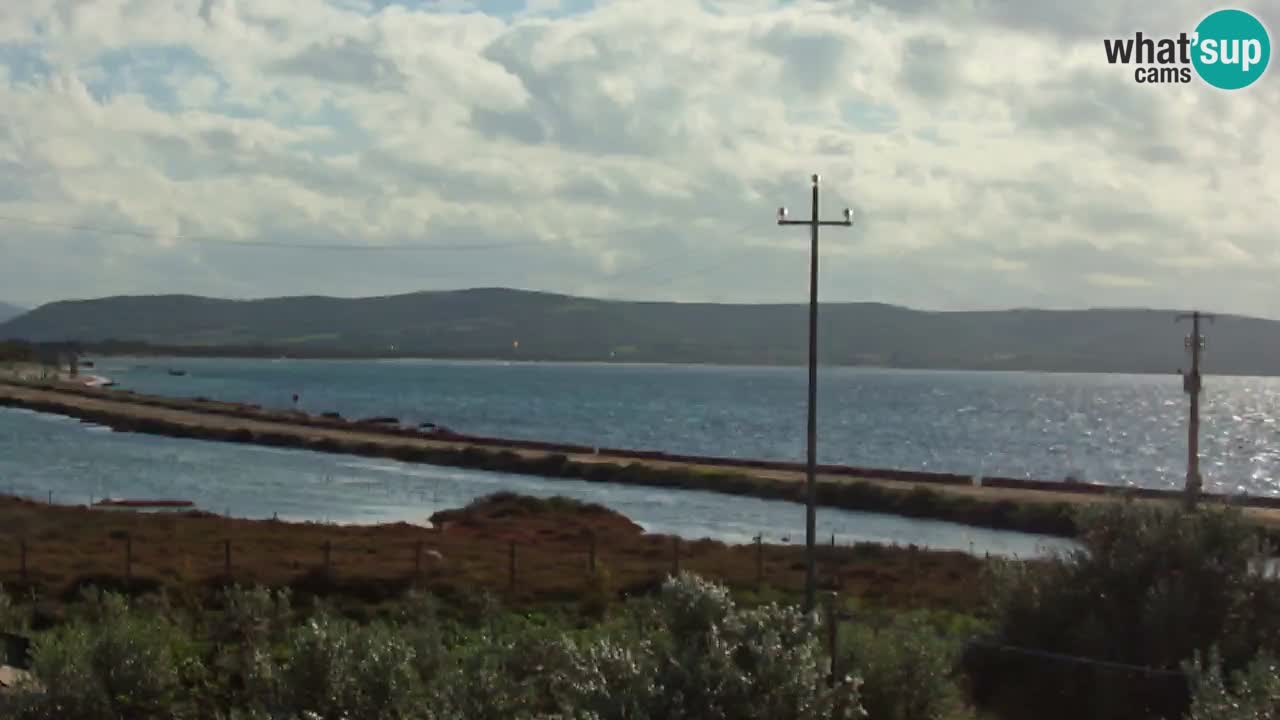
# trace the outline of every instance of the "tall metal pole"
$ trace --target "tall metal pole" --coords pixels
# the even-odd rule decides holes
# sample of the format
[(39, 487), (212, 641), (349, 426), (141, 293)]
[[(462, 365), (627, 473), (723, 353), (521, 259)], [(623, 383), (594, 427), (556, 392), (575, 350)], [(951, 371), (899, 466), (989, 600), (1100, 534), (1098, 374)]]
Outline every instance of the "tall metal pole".
[(1189, 314), (1178, 315), (1177, 322), (1188, 318), (1192, 320), (1192, 333), (1184, 340), (1184, 346), (1191, 351), (1192, 360), (1191, 371), (1183, 374), (1184, 391), (1189, 395), (1188, 448), (1185, 493), (1185, 502), (1188, 507), (1194, 507), (1202, 491), (1202, 478), (1199, 470), (1198, 441), (1200, 420), (1199, 413), (1199, 401), (1202, 385), (1200, 366), (1201, 355), (1205, 345), (1205, 338), (1200, 332), (1200, 319), (1213, 320), (1213, 316), (1196, 311)]
[(811, 613), (816, 607), (816, 510), (817, 496), (816, 463), (817, 421), (816, 411), (817, 395), (817, 339), (819, 227), (823, 225), (851, 226), (852, 222), (852, 211), (845, 208), (843, 221), (823, 221), (819, 219), (819, 191), (820, 175), (813, 174), (812, 179), (811, 219), (804, 221), (788, 221), (786, 208), (779, 208), (778, 215), (778, 225), (809, 225), (811, 230), (810, 283), (809, 318), (806, 481), (806, 576), (804, 610)]

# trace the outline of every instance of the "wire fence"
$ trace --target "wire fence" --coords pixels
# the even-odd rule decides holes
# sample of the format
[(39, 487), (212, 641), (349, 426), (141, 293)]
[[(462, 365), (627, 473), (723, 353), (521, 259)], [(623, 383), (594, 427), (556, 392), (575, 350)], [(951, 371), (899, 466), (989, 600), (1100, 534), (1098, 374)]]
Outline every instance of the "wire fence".
[[(963, 662), (974, 683), (975, 701), (984, 704), (1001, 691), (982, 679), (999, 677), (1003, 683), (1024, 676), (1029, 683), (1054, 678), (1054, 693), (1093, 688), (1111, 688), (1156, 706), (1178, 707), (1189, 694), (1190, 678), (1182, 669), (1153, 667), (1003, 643), (983, 637), (971, 637), (964, 643)], [(222, 539), (189, 542), (169, 541), (150, 535), (143, 542), (130, 531), (111, 530), (93, 550), (98, 553), (93, 566), (100, 576), (114, 564), (127, 589), (146, 591), (155, 579), (172, 573), (180, 558), (195, 552), (202, 557), (203, 580), (225, 584), (252, 583), (262, 579), (263, 545), (238, 542), (232, 527)], [(296, 544), (289, 549), (305, 558), (289, 580), (315, 584), (397, 579), (414, 583), (427, 580), (448, 560), (435, 540), (450, 533), (448, 528), (423, 529), (419, 537), (381, 541), (344, 537)], [(603, 569), (605, 558), (597, 535), (588, 532), (573, 552), (562, 543), (550, 552), (540, 552), (516, 539), (480, 541), (468, 551), (487, 555), (482, 562), (490, 569), (484, 584), (515, 599), (533, 587), (526, 580), (543, 576), (550, 567), (562, 576), (589, 581)], [(66, 567), (68, 555), (84, 557), (64, 541), (19, 534), (0, 548), (0, 583), (16, 580), (19, 587), (39, 585), (45, 560)], [(706, 564), (693, 568), (694, 544), (675, 536), (647, 549), (645, 571), (655, 584), (686, 569), (706, 571)], [(830, 663), (829, 672), (832, 682), (844, 672), (840, 640), (842, 625), (864, 620), (842, 608), (839, 592), (826, 592), (819, 610)], [(781, 566), (767, 562), (768, 548), (760, 535), (752, 543), (754, 583), (759, 589), (794, 575), (790, 562)], [(369, 573), (369, 549), (378, 548), (377, 571)], [(462, 580), (473, 581), (475, 577), (463, 571)], [(140, 562), (141, 550), (148, 550), (146, 562)], [(13, 563), (3, 562), (5, 554), (13, 556)]]
[[(982, 636), (974, 636), (961, 641), (959, 668), (967, 678), (972, 699), (980, 708), (999, 706), (1011, 688), (1025, 700), (1027, 687), (1033, 687), (1036, 703), (1053, 703), (1055, 695), (1065, 700), (1081, 695), (1092, 696), (1095, 701), (1103, 696), (1120, 697), (1127, 706), (1144, 708), (1144, 717), (1180, 717), (1190, 700), (1193, 678), (1188, 669), (1149, 666), (1004, 643)], [(838, 593), (827, 593), (822, 609), (829, 666), (828, 681), (833, 682), (846, 672), (840, 641), (842, 625), (858, 621), (856, 614), (841, 610)]]
[[(139, 593), (188, 583), (289, 586), (304, 583), (317, 590), (359, 591), (363, 583), (391, 586), (432, 585), (435, 580), (476, 590), (504, 592), (513, 599), (591, 591), (602, 571), (610, 582), (607, 592), (644, 591), (688, 569), (740, 588), (798, 590), (798, 547), (767, 544), (762, 533), (745, 546), (665, 535), (609, 536), (606, 543), (594, 529), (576, 528), (541, 542), (523, 528), (477, 533), (464, 521), (431, 526), (401, 525), (383, 533), (378, 526), (342, 526), (332, 523), (286, 523), (275, 520), (236, 518), (179, 507), (163, 512), (140, 512), (135, 508), (94, 507), (104, 520), (91, 530), (58, 531), (39, 526), (0, 528), (0, 585), (64, 593), (70, 586), (92, 584)], [(835, 557), (856, 546), (836, 546), (833, 536), (831, 546), (821, 546), (825, 569), (836, 573), (853, 557)], [(719, 566), (719, 561), (732, 556), (732, 568)], [(53, 494), (31, 501), (52, 503)]]

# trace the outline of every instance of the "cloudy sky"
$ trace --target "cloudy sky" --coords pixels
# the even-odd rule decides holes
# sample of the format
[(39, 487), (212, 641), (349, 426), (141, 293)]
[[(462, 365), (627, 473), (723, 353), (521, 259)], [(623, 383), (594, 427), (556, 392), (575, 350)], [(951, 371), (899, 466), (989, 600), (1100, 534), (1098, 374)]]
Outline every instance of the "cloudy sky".
[[(25, 0), (0, 7), (0, 299), (30, 305), (66, 297), (183, 292), (234, 297), (304, 294), (363, 295), (478, 286), (510, 286), (622, 298), (802, 303), (807, 297), (807, 233), (773, 224), (778, 204), (807, 213), (809, 174), (822, 173), (824, 216), (852, 206), (857, 226), (823, 231), (822, 295), (825, 300), (872, 300), (930, 308), (1193, 306), (1280, 318), (1280, 67), (1246, 90), (1223, 93), (1202, 84), (1139, 86), (1128, 69), (1105, 63), (1103, 37), (1188, 31), (1217, 4), (1187, 0), (817, 0), (402, 0)], [(1280, 0), (1257, 0), (1242, 6), (1280, 28)]]

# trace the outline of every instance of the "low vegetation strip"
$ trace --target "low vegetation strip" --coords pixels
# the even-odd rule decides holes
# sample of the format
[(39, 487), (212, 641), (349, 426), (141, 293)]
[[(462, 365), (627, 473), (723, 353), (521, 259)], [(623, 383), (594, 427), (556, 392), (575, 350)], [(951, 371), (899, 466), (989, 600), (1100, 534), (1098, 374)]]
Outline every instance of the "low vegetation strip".
[[(0, 404), (71, 416), (115, 429), (174, 437), (269, 445), (545, 477), (708, 491), (778, 500), (801, 501), (801, 473), (794, 469), (708, 462), (706, 458), (683, 460), (645, 458), (588, 449), (577, 452), (529, 448), (515, 443), (500, 445), (454, 435), (426, 434), (412, 431), (206, 401), (163, 398), (93, 390), (0, 382)], [(956, 482), (918, 482), (822, 473), (818, 502), (827, 507), (949, 521), (976, 526), (1070, 537), (1076, 534), (1073, 506), (1115, 496), (1133, 497), (1140, 494), (1120, 489), (1087, 493), (1071, 492), (1059, 484), (1060, 492), (1014, 486), (996, 487)]]
[[(126, 515), (0, 499), (0, 662), (22, 668), (0, 687), (0, 717), (28, 720), (371, 718), (478, 718), (654, 720), (658, 718), (976, 720), (1251, 720), (1280, 717), (1280, 594), (1274, 574), (1258, 572), (1257, 560), (1275, 552), (1237, 510), (1190, 511), (1137, 502), (1096, 504), (1080, 510), (1081, 537), (1077, 551), (1033, 561), (982, 560), (964, 555), (878, 547), (824, 548), (818, 558), (825, 589), (821, 611), (806, 615), (797, 606), (801, 548), (678, 542), (652, 535), (605, 508), (567, 499), (498, 494), (432, 517), (441, 532), (401, 524), (375, 528), (228, 520), (208, 515)], [(430, 569), (406, 575), (404, 547), (429, 545)], [(236, 555), (208, 558), (197, 548), (231, 537)], [(18, 582), (4, 567), (4, 548), (24, 549)], [(57, 566), (79, 580), (59, 593), (50, 573)], [(754, 558), (763, 557), (766, 582), (748, 582)], [(585, 566), (580, 553), (584, 531), (591, 540)], [(27, 539), (46, 551), (29, 558)]]
[[(439, 511), (430, 518), (432, 526), (403, 523), (357, 526), (229, 518), (198, 511), (153, 514), (45, 504), (0, 495), (0, 585), (26, 596), (33, 592), (58, 604), (75, 601), (83, 587), (94, 586), (138, 594), (163, 591), (171, 596), (206, 598), (228, 584), (259, 584), (332, 599), (346, 607), (366, 608), (394, 599), (412, 587), (464, 604), (488, 591), (516, 607), (540, 607), (549, 604), (601, 609), (627, 596), (649, 593), (674, 569), (694, 571), (743, 591), (795, 595), (803, 585), (803, 548), (795, 545), (731, 545), (708, 540), (678, 541), (669, 535), (649, 534), (626, 517), (603, 507), (561, 497), (537, 498), (501, 493), (478, 499), (463, 509)], [(982, 608), (984, 559), (961, 553), (861, 545), (820, 548), (821, 585), (873, 606), (935, 607), (970, 613)]]

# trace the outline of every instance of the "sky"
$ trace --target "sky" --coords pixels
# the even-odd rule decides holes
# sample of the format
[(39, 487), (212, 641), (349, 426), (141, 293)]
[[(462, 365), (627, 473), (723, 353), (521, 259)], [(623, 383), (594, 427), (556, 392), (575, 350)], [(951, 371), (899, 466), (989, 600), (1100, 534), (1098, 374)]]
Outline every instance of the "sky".
[[(612, 298), (725, 302), (806, 302), (810, 238), (805, 227), (777, 227), (776, 208), (807, 218), (811, 174), (821, 174), (821, 216), (833, 220), (852, 207), (855, 225), (822, 229), (819, 291), (824, 301), (877, 301), (928, 309), (1131, 306), (1202, 309), (1280, 318), (1280, 66), (1243, 91), (1221, 91), (1203, 84), (1135, 84), (1132, 69), (1107, 64), (1102, 39), (1190, 31), (1217, 4), (1188, 0), (403, 0), (25, 0), (0, 6), (0, 300), (24, 305), (118, 294), (186, 293), (241, 298), (302, 294), (369, 296), (424, 290), (506, 286)], [(1235, 4), (1256, 14), (1278, 36), (1280, 0)]]

